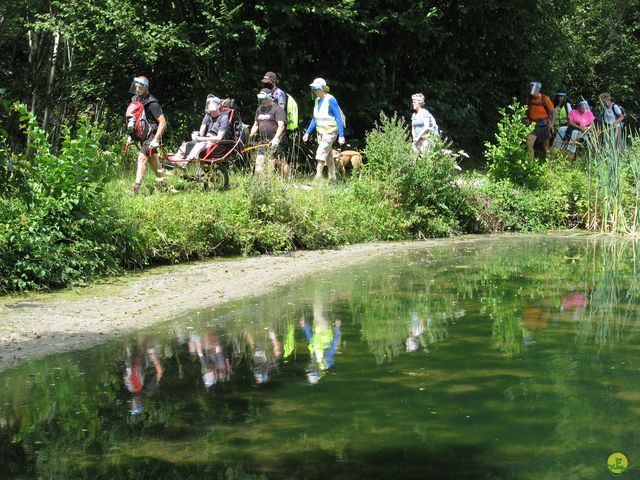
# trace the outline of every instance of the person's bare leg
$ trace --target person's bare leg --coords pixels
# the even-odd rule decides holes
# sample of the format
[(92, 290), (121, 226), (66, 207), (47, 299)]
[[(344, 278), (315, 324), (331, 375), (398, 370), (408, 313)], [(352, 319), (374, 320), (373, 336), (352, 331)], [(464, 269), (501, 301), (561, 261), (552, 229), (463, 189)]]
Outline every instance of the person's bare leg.
[(534, 158), (534, 145), (537, 139), (536, 135), (531, 134), (527, 137), (527, 142), (528, 156), (529, 160)]
[(161, 168), (159, 157), (157, 153), (154, 153), (149, 159), (149, 163), (153, 172), (156, 177), (158, 181), (164, 181), (163, 172)]
[(261, 175), (264, 169), (265, 157), (264, 155), (260, 154), (259, 153), (256, 157), (254, 172), (254, 175)]
[(549, 143), (549, 139), (545, 140), (547, 141), (542, 142), (544, 157), (542, 157), (546, 159), (548, 154), (550, 142)]
[(336, 170), (335, 161), (332, 155), (330, 154), (329, 154), (326, 161), (328, 171), (328, 175), (329, 179), (335, 181), (337, 180), (336, 175)]
[(135, 183), (134, 185), (141, 185), (145, 175), (147, 168), (148, 161), (148, 157), (141, 152), (139, 152), (137, 160), (137, 167)]

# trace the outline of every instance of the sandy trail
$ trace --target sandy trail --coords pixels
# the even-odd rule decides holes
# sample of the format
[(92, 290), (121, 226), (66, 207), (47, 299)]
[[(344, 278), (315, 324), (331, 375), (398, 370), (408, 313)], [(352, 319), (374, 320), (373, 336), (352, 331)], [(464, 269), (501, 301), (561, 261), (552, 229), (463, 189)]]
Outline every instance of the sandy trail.
[(195, 308), (210, 308), (231, 300), (263, 294), (271, 289), (287, 284), (304, 276), (361, 263), (389, 253), (425, 248), (446, 243), (476, 241), (477, 237), (465, 237), (460, 239), (434, 240), (418, 242), (405, 242), (362, 244), (335, 250), (293, 252), (287, 255), (208, 261), (160, 268), (84, 288), (53, 293), (3, 298), (0, 302), (0, 371), (26, 360), (62, 351), (87, 348), (96, 344), (166, 320)]

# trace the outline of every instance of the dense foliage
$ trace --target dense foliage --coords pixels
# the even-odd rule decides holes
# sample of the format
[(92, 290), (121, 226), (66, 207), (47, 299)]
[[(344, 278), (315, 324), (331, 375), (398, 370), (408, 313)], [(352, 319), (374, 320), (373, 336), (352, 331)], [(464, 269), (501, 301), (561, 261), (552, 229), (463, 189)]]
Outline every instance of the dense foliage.
[(296, 179), (288, 183), (275, 178), (255, 178), (238, 171), (232, 172), (232, 190), (210, 192), (176, 174), (167, 178), (175, 193), (164, 192), (151, 182), (144, 183), (139, 195), (133, 197), (124, 193), (132, 175), (124, 157), (100, 149), (101, 128), (81, 120), (74, 134), (65, 126), (60, 150), (55, 153), (48, 137), (23, 105), (15, 104), (28, 149), (9, 149), (6, 141), (0, 144), (0, 166), (5, 174), (0, 185), (0, 290), (4, 292), (64, 286), (83, 282), (92, 277), (112, 274), (157, 263), (171, 263), (212, 256), (285, 252), (297, 249), (329, 248), (357, 242), (420, 238), (476, 232), (533, 231), (585, 224), (585, 195), (589, 190), (585, 171), (559, 159), (540, 166), (543, 173), (534, 190), (506, 179), (495, 182), (479, 175), (460, 175), (457, 163), (465, 152), (449, 150), (447, 141), (437, 140), (431, 152), (415, 155), (408, 141), (407, 127), (401, 118), (381, 116), (378, 126), (367, 135), (366, 153), (368, 162), (362, 174), (355, 175), (335, 186), (321, 182), (312, 187)]
[(76, 121), (80, 113), (90, 113), (111, 131), (118, 128), (132, 75), (145, 74), (152, 78), (152, 90), (164, 105), (170, 125), (167, 135), (182, 139), (185, 131), (193, 128), (194, 116), (207, 92), (239, 98), (248, 119), (255, 102), (255, 92), (265, 71), (273, 70), (279, 73), (284, 88), (298, 98), (303, 116), (310, 114), (311, 104), (306, 85), (318, 75), (328, 79), (349, 118), (350, 136), (362, 138), (381, 111), (409, 113), (409, 96), (418, 90), (425, 93), (428, 105), (449, 137), (466, 150), (478, 154), (495, 129), (499, 107), (524, 94), (529, 80), (541, 80), (549, 94), (562, 87), (574, 97), (593, 98), (604, 89), (610, 91), (631, 113), (638, 111), (640, 68), (638, 0), (595, 1), (575, 0), (514, 1), (424, 0), (410, 3), (394, 1), (311, 0), (303, 2), (258, 0), (254, 2), (194, 0), (183, 2), (149, 2), (68, 0), (6, 0), (0, 19), (0, 85), (7, 90), (8, 98), (28, 104), (57, 144), (63, 124)]
[[(348, 0), (293, 2), (241, 2), (237, 0), (137, 3), (121, 0), (90, 2), (86, 0), (8, 0), (0, 19), (0, 95), (2, 99), (0, 159), (0, 291), (9, 291), (74, 284), (91, 277), (152, 264), (218, 255), (289, 251), (301, 248), (325, 248), (356, 242), (509, 230), (536, 230), (586, 225), (613, 231), (636, 232), (638, 204), (636, 149), (631, 149), (615, 173), (602, 170), (611, 162), (590, 160), (586, 166), (553, 159), (548, 163), (528, 162), (522, 148), (522, 107), (500, 111), (515, 97), (522, 98), (530, 79), (542, 80), (549, 94), (558, 88), (590, 98), (608, 89), (632, 116), (639, 102), (634, 86), (640, 76), (637, 0), (615, 3), (547, 0), (536, 2), (415, 1), (410, 7), (395, 1), (359, 3)], [(251, 118), (260, 77), (269, 69), (279, 73), (282, 87), (298, 99), (304, 123), (312, 108), (306, 85), (318, 74), (327, 78), (349, 119), (349, 138), (362, 137), (368, 165), (362, 175), (336, 187), (305, 189), (298, 183), (256, 182), (232, 173), (233, 190), (225, 193), (204, 193), (169, 180), (181, 194), (171, 197), (143, 184), (144, 198), (128, 198), (122, 192), (129, 180), (130, 163), (118, 155), (123, 109), (132, 75), (146, 74), (168, 117), (167, 143), (178, 143), (194, 126), (207, 92), (238, 98), (246, 122)], [(416, 159), (407, 140), (408, 97), (417, 90), (422, 92), (449, 140), (437, 142), (432, 153)], [(459, 147), (478, 155), (486, 141), (490, 178), (460, 175), (455, 167), (461, 161)], [(13, 100), (27, 106), (7, 109)]]
[(525, 147), (528, 134), (533, 130), (533, 126), (525, 123), (527, 107), (520, 105), (516, 100), (510, 106), (500, 109), (501, 119), (498, 124), (498, 131), (495, 136), (495, 142), (485, 142), (485, 155), (488, 162), (488, 173), (495, 180), (509, 179), (521, 184), (535, 185), (543, 172), (542, 161), (536, 158), (529, 158)]
[(28, 149), (25, 153), (17, 153), (0, 144), (0, 168), (4, 173), (0, 188), (0, 291), (62, 286), (80, 282), (89, 276), (121, 272), (123, 267), (129, 266), (130, 248), (136, 248), (136, 235), (114, 210), (109, 198), (105, 196), (103, 179), (107, 173), (109, 156), (99, 148), (99, 128), (82, 119), (73, 135), (68, 127), (63, 127), (61, 148), (58, 153), (53, 153), (48, 137), (24, 105), (16, 104), (15, 108), (27, 139)]

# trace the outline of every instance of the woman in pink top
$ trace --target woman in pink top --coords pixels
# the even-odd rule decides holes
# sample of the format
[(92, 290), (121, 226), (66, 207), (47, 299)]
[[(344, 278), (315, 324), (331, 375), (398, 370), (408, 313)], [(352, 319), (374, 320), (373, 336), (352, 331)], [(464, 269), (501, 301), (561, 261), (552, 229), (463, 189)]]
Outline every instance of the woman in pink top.
[(588, 109), (588, 101), (583, 100), (577, 104), (577, 108), (573, 109), (569, 114), (568, 119), (569, 126), (566, 131), (564, 139), (568, 144), (567, 149), (574, 154), (576, 150), (576, 145), (575, 141), (580, 137), (585, 138), (584, 133), (591, 126), (595, 119), (595, 117), (592, 112)]
[(592, 112), (588, 108), (588, 103), (585, 99), (577, 104), (577, 108), (572, 110), (569, 114), (568, 119), (569, 125), (583, 132), (592, 124), (595, 119), (595, 117)]

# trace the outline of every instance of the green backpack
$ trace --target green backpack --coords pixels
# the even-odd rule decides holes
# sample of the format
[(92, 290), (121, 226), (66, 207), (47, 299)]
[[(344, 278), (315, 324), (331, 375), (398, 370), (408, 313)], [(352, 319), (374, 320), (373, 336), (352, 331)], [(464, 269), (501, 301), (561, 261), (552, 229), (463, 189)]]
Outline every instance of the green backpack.
[(297, 103), (293, 97), (287, 93), (286, 95), (287, 99), (286, 106), (286, 118), (287, 130), (296, 130), (299, 124), (298, 109)]

